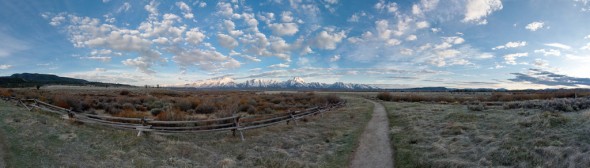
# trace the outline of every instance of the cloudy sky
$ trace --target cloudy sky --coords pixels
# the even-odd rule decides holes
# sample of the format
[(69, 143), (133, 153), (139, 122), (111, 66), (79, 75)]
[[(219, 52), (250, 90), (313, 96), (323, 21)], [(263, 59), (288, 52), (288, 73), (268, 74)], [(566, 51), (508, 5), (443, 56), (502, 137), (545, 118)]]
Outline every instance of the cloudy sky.
[(180, 84), (229, 75), (238, 81), (249, 79), (286, 79), (298, 76), (310, 81), (331, 83), (337, 81), (370, 84), (393, 88), (436, 86), (467, 88), (553, 88), (590, 86), (590, 0), (417, 0), (413, 1), (329, 0), (312, 1), (308, 0), (212, 1), (128, 1), (108, 0), (66, 1), (0, 0), (0, 77), (21, 72), (48, 73), (97, 81), (133, 84)]

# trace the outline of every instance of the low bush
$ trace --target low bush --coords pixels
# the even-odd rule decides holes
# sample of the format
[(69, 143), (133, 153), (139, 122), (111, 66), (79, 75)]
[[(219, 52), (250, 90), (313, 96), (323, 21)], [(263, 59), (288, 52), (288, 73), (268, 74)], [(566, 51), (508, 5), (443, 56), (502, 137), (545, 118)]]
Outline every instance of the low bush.
[(380, 92), (377, 96), (377, 97), (379, 100), (388, 101), (392, 101), (393, 99), (393, 97), (391, 93), (387, 92)]
[(202, 104), (198, 106), (195, 110), (196, 113), (199, 114), (209, 114), (213, 113), (218, 109), (214, 106), (209, 104)]
[(163, 110), (159, 108), (155, 108), (155, 109), (150, 110), (150, 114), (154, 116), (156, 116), (163, 112)]
[(126, 90), (123, 90), (119, 92), (120, 95), (124, 95), (125, 96), (130, 94), (130, 91)]

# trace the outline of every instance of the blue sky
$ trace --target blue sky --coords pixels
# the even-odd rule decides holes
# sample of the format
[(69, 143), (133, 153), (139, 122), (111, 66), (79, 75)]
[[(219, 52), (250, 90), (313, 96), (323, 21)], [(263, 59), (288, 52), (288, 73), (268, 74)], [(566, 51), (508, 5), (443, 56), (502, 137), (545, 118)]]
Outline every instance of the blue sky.
[(436, 86), (467, 88), (508, 88), (512, 89), (537, 88), (589, 87), (590, 81), (590, 0), (477, 0), (357, 1), (333, 0), (311, 1), (307, 0), (227, 1), (127, 1), (106, 0), (88, 1), (15, 1), (1, 0), (0, 5), (0, 75), (26, 72), (47, 73), (96, 81), (123, 83), (139, 85), (150, 84), (180, 84), (229, 75), (238, 81), (249, 79), (286, 79), (298, 76), (310, 81), (331, 83), (337, 81), (370, 84), (393, 88)]

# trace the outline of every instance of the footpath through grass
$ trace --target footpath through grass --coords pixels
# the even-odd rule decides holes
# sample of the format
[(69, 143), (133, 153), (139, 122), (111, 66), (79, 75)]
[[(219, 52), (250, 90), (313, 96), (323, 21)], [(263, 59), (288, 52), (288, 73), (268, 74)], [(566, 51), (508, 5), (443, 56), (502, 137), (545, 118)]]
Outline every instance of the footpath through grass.
[(232, 137), (230, 131), (224, 132), (172, 135), (161, 135), (149, 134), (140, 137), (136, 136), (137, 132), (113, 129), (101, 126), (81, 125), (64, 120), (54, 115), (38, 111), (29, 112), (23, 108), (14, 106), (9, 102), (0, 101), (0, 132), (4, 132), (7, 167), (345, 167), (352, 152), (356, 146), (358, 138), (369, 119), (373, 108), (373, 104), (354, 98), (347, 98), (348, 104), (343, 108), (320, 115), (309, 117), (298, 121), (299, 126), (284, 124), (280, 124), (266, 128), (244, 131), (246, 141), (242, 142), (238, 137)]
[(534, 167), (590, 167), (590, 111), (582, 112), (560, 113), (545, 112), (540, 110), (525, 110), (521, 109), (505, 110), (498, 106), (489, 108), (482, 111), (471, 111), (464, 105), (423, 103), (382, 102), (387, 109), (390, 121), (391, 142), (395, 151), (396, 168), (411, 167)]

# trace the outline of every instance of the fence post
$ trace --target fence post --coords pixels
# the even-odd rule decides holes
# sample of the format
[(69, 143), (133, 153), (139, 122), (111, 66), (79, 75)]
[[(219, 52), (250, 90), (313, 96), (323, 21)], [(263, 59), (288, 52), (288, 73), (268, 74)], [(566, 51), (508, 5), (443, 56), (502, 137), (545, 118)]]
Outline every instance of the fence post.
[(294, 117), (294, 113), (296, 112), (291, 112), (290, 114), (291, 120), (293, 120), (294, 121), (296, 126), (298, 125), (296, 118)]

